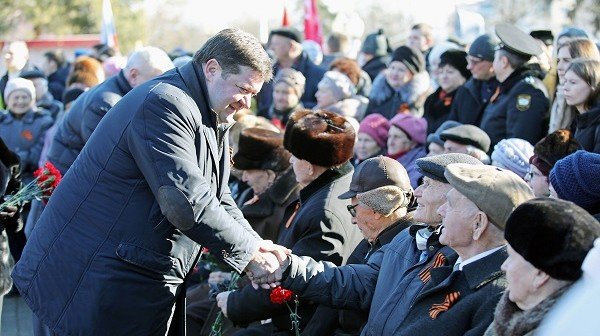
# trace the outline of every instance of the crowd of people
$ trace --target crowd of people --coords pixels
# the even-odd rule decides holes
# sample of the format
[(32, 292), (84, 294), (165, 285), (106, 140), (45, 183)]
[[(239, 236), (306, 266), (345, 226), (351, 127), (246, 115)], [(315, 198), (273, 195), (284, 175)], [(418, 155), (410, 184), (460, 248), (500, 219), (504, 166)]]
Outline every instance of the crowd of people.
[[(578, 335), (594, 335), (597, 322), (577, 312), (594, 304), (588, 295), (598, 295), (600, 232), (600, 52), (593, 40), (580, 28), (566, 28), (555, 38), (550, 31), (525, 32), (510, 24), (498, 24), (493, 31), (470, 41), (434, 41), (432, 28), (424, 23), (412, 26), (406, 44), (392, 48), (382, 28), (366, 37), (358, 55), (350, 55), (349, 38), (340, 32), (328, 35), (323, 49), (308, 48), (300, 31), (287, 27), (271, 30), (267, 46), (239, 29), (225, 29), (209, 39), (195, 54), (170, 54), (156, 47), (142, 47), (124, 59), (103, 44), (69, 62), (59, 50), (45, 52), (43, 64), (31, 64), (24, 41), (5, 43), (3, 50), (7, 72), (0, 80), (0, 194), (8, 197), (34, 178), (33, 171), (50, 161), (65, 177), (46, 205), (42, 200), (1, 210), (0, 293), (22, 296), (32, 310), (35, 335), (205, 335), (214, 334), (217, 315), (225, 315), (219, 326), (222, 335), (293, 335), (295, 325), (305, 335), (557, 335), (570, 324)], [(297, 295), (296, 311), (270, 300), (271, 288), (280, 285)]]

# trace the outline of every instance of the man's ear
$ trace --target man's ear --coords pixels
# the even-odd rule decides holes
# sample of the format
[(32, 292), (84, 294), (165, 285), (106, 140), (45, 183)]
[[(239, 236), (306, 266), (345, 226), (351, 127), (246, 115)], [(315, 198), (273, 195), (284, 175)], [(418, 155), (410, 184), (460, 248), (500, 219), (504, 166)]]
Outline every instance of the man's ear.
[(211, 82), (216, 76), (220, 76), (221, 70), (221, 69), (220, 65), (216, 59), (211, 59), (207, 61), (203, 67), (204, 76), (208, 82)]
[(480, 239), (484, 232), (490, 224), (489, 220), (487, 216), (484, 212), (480, 211), (479, 210), (475, 216), (475, 221), (473, 224), (473, 240), (475, 241)]

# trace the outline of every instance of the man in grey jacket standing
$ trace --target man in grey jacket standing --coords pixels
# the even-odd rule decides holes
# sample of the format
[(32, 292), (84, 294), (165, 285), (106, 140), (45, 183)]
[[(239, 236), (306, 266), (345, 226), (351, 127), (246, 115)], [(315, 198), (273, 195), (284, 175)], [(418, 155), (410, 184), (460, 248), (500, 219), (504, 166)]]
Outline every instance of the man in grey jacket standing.
[(123, 97), (105, 116), (53, 195), (30, 238), (22, 257), (12, 274), (15, 284), (37, 318), (55, 333), (61, 335), (184, 335), (185, 315), (184, 307), (185, 281), (196, 263), (202, 245), (239, 272), (245, 271), (257, 277), (279, 279), (282, 275), (275, 272), (288, 251), (260, 238), (251, 228), (232, 199), (227, 185), (230, 161), (227, 132), (230, 125), (224, 123), (226, 116), (250, 105), (250, 100), (272, 76), (271, 61), (256, 38), (238, 29), (226, 29), (209, 39), (188, 64), (170, 71), (135, 88)]

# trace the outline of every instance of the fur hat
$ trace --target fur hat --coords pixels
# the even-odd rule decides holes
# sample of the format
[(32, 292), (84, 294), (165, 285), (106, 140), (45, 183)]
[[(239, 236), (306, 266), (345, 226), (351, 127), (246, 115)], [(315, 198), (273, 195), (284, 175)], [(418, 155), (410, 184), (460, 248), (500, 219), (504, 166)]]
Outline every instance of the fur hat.
[(512, 172), (500, 168), (487, 165), (477, 165), (458, 163), (447, 165), (444, 175), (450, 184), (459, 192), (471, 201), (482, 211), (486, 214), (493, 224), (497, 226), (499, 229), (504, 230), (508, 217), (517, 206), (530, 199), (534, 198), (533, 192), (530, 188), (522, 179)]
[(239, 140), (238, 151), (233, 158), (233, 164), (234, 168), (242, 170), (261, 169), (268, 169), (277, 172), (287, 169), (290, 165), (289, 159), (291, 155), (288, 151), (283, 148), (283, 135), (273, 131), (255, 127), (246, 129), (241, 132)]
[(405, 45), (398, 48), (393, 52), (391, 62), (395, 61), (403, 63), (412, 73), (413, 75), (421, 72), (425, 70), (425, 61), (422, 52), (414, 48)]
[(379, 29), (376, 33), (369, 34), (365, 39), (363, 43), (361, 48), (361, 52), (379, 57), (384, 56), (390, 53), (391, 51), (389, 42), (387, 38), (384, 34), (383, 29)]
[(556, 192), (558, 197), (573, 202), (579, 206), (589, 211), (597, 207), (600, 202), (600, 154), (593, 153), (580, 150), (556, 162), (549, 176), (550, 183)]
[(425, 118), (417, 117), (411, 114), (399, 113), (394, 116), (390, 121), (390, 126), (394, 126), (400, 129), (407, 134), (410, 139), (421, 145), (425, 144), (426, 140), (427, 126), (427, 122)]
[(534, 147), (534, 155), (530, 158), (530, 163), (537, 167), (545, 176), (549, 175), (550, 171), (557, 161), (574, 152), (581, 148), (580, 144), (575, 139), (570, 131), (565, 129), (560, 129), (549, 134), (538, 142)]
[(358, 133), (364, 133), (370, 136), (377, 143), (380, 148), (384, 148), (386, 147), (389, 128), (390, 127), (389, 122), (385, 117), (378, 113), (374, 113), (366, 116), (360, 123)]
[(504, 139), (495, 145), (494, 150), (491, 156), (492, 162), (493, 165), (510, 170), (522, 178), (526, 175), (529, 169), (529, 160), (533, 153), (533, 146), (526, 140), (515, 138), (508, 139)]
[(348, 77), (340, 72), (336, 71), (327, 71), (322, 78), (318, 84), (318, 88), (325, 88), (330, 89), (336, 101), (341, 101), (341, 100), (349, 98), (356, 93), (356, 87)]
[(340, 165), (346, 162), (352, 158), (356, 134), (354, 129), (348, 121), (343, 117), (334, 113), (322, 110), (310, 111), (312, 110), (302, 109), (291, 114), (286, 127), (284, 139), (284, 147), (296, 157), (322, 167), (332, 167)]
[(466, 62), (467, 52), (460, 50), (451, 49), (441, 54), (440, 58), (439, 69), (446, 65), (449, 65), (459, 71), (462, 77), (466, 79), (470, 78), (472, 74), (467, 68), (467, 60)]
[(279, 70), (273, 81), (273, 86), (277, 85), (278, 83), (282, 82), (286, 84), (291, 87), (295, 91), (297, 96), (300, 97), (304, 94), (306, 79), (302, 73), (294, 69), (290, 68), (285, 68)]
[(8, 98), (13, 91), (21, 90), (29, 94), (30, 98), (33, 99), (36, 97), (34, 84), (31, 80), (18, 77), (16, 77), (9, 80), (6, 85), (4, 92), (4, 102), (8, 101)]
[(593, 245), (594, 240), (600, 236), (600, 224), (587, 212), (573, 203), (563, 200), (548, 198), (536, 198), (519, 205), (513, 212), (508, 219), (505, 231), (505, 238), (514, 250), (535, 267), (546, 273), (551, 277), (559, 280), (574, 281), (580, 278), (582, 274), (581, 268), (583, 261)]
[(356, 196), (360, 201), (376, 212), (384, 216), (388, 216), (399, 208), (408, 206), (413, 198), (413, 192), (408, 174), (403, 166), (396, 160), (381, 155), (366, 160), (360, 163), (356, 168), (353, 174), (351, 183), (348, 191), (339, 196), (340, 199), (348, 199)]

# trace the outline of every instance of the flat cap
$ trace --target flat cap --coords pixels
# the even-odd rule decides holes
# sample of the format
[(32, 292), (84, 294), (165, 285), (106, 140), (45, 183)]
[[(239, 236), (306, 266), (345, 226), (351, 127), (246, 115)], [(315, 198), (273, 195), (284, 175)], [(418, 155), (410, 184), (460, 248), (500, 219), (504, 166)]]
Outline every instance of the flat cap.
[(488, 216), (492, 223), (502, 230), (504, 230), (509, 216), (516, 207), (530, 199), (534, 198), (533, 192), (527, 184), (518, 176), (512, 172), (497, 167), (485, 165), (475, 165), (459, 163), (447, 165), (444, 175), (453, 188), (459, 192), (471, 201)]
[(349, 188), (350, 189), (337, 197), (340, 199), (349, 199), (356, 196), (360, 193), (362, 193), (386, 186), (396, 186), (406, 191), (412, 191), (410, 180), (405, 168), (396, 160), (380, 155), (369, 159), (362, 162), (355, 168)]
[(275, 29), (271, 30), (270, 35), (277, 35), (285, 37), (293, 40), (299, 43), (302, 43), (303, 39), (303, 34), (298, 30), (294, 28), (290, 27), (281, 27), (283, 28)]
[(497, 35), (501, 42), (498, 47), (505, 50), (522, 57), (527, 58), (539, 55), (543, 52), (537, 41), (532, 37), (524, 32), (514, 25), (506, 23), (499, 23), (495, 28), (496, 35)]
[(440, 138), (445, 141), (450, 140), (461, 144), (474, 146), (486, 152), (488, 152), (491, 144), (491, 140), (487, 133), (480, 128), (476, 126), (472, 125), (462, 125), (447, 129), (440, 134)]
[(451, 128), (462, 125), (460, 122), (452, 120), (446, 120), (441, 124), (435, 132), (428, 135), (427, 138), (427, 142), (428, 144), (433, 142), (443, 147), (444, 143), (444, 142), (445, 141), (440, 138), (440, 134), (444, 131)]
[(425, 176), (444, 183), (449, 183), (444, 174), (446, 167), (450, 164), (457, 163), (461, 163), (475, 165), (484, 165), (481, 161), (469, 155), (460, 153), (449, 153), (416, 159), (416, 164), (419, 172)]
[(544, 197), (530, 200), (518, 206), (508, 218), (504, 235), (507, 241), (515, 251), (535, 267), (541, 270), (554, 279), (570, 281), (574, 281), (580, 278), (582, 274), (581, 268), (583, 261), (593, 245), (595, 239), (600, 236), (600, 223), (586, 211), (573, 203), (568, 201)]

